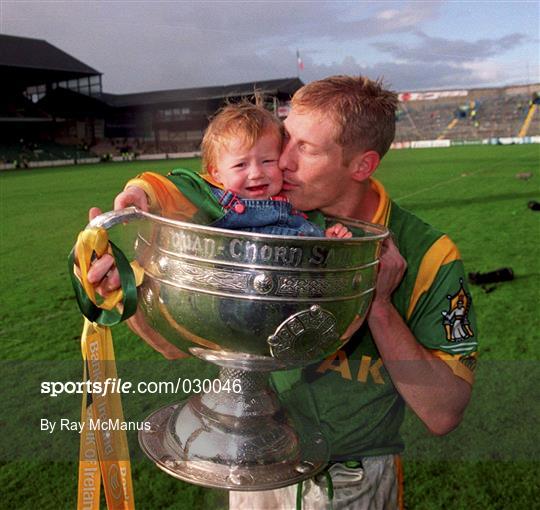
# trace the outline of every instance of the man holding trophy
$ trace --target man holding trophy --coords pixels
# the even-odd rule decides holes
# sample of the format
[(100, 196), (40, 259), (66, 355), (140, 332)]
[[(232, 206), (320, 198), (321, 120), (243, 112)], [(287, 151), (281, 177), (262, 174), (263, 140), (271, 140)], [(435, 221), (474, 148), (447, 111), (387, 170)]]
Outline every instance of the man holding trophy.
[[(338, 349), (300, 370), (286, 370), (272, 374), (272, 383), (282, 402), (316, 423), (329, 445), (329, 461), (323, 471), (297, 487), (293, 485), (272, 490), (230, 491), (230, 507), (236, 509), (265, 509), (292, 508), (301, 503), (304, 508), (327, 509), (331, 498), (334, 509), (398, 509), (402, 501), (399, 453), (405, 448), (399, 434), (406, 403), (432, 434), (444, 435), (460, 424), (471, 393), (477, 343), (475, 319), (468, 292), (464, 286), (464, 271), (457, 248), (447, 236), (437, 231), (391, 201), (382, 185), (372, 177), (394, 138), (397, 95), (365, 77), (334, 76), (305, 85), (293, 96), (291, 112), (285, 121), (285, 139), (278, 164), (283, 174), (283, 195), (300, 211), (320, 211), (327, 217), (347, 218), (386, 226), (392, 234), (382, 242), (374, 292), (370, 308), (356, 316), (341, 336), (342, 341)], [(115, 199), (115, 210), (133, 205), (148, 211), (148, 195), (162, 207), (180, 194), (190, 217), (205, 204), (175, 185), (175, 181), (143, 174), (145, 194), (128, 188)], [(93, 263), (87, 278), (104, 295), (120, 286), (112, 257), (105, 255)], [(468, 303), (464, 310), (472, 335), (465, 339), (447, 339), (444, 317), (459, 300)], [(130, 321), (131, 328), (167, 357), (178, 358), (185, 354), (160, 335), (151, 335), (138, 313)], [(95, 209), (90, 214), (93, 218), (99, 212)]]

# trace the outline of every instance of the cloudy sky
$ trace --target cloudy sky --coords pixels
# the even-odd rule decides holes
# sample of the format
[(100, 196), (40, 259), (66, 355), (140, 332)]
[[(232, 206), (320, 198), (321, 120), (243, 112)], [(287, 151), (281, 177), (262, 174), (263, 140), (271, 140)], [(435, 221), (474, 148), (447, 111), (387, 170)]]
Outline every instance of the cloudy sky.
[[(365, 74), (373, 78), (382, 76), (395, 90), (418, 90), (540, 82), (540, 4), (536, 1), (285, 1), (142, 1), (116, 0), (94, 1), (0, 0), (0, 33), (44, 39), (103, 73), (104, 91), (122, 93), (223, 84), (298, 76), (305, 82), (333, 74)], [(304, 71), (298, 71), (296, 60), (297, 48), (304, 62)]]

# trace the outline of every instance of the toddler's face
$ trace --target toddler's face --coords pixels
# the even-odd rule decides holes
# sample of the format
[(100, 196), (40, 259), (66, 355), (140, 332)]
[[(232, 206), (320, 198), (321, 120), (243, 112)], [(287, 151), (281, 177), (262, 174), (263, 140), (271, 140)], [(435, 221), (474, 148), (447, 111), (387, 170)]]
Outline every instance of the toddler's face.
[(214, 179), (223, 185), (225, 189), (235, 192), (240, 197), (250, 199), (266, 199), (279, 193), (282, 187), (283, 181), (282, 173), (278, 166), (281, 147), (281, 142), (274, 132), (265, 132), (250, 149), (242, 140), (234, 140), (220, 150), (217, 160), (217, 168), (211, 172)]

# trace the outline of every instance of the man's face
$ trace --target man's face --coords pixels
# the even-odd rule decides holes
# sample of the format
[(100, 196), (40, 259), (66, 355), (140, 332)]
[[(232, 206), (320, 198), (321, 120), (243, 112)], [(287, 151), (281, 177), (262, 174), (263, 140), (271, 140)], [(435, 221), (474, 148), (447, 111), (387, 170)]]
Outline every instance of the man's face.
[(350, 181), (346, 167), (343, 163), (343, 153), (342, 148), (335, 140), (335, 129), (332, 121), (318, 112), (292, 109), (284, 124), (286, 134), (282, 151), (279, 161), (279, 166), (283, 172), (283, 193), (291, 202), (294, 207), (300, 210), (308, 210), (319, 209), (327, 214), (340, 214), (341, 202), (345, 189)]

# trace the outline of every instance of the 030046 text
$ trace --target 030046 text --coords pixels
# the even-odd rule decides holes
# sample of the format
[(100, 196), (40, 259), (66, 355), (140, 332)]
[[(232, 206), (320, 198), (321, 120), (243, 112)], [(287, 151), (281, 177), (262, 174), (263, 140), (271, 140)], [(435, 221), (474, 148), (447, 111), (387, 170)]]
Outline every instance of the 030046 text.
[(202, 393), (218, 393), (222, 392), (233, 393), (242, 393), (241, 381), (237, 379), (232, 380), (228, 379), (223, 381), (219, 379), (197, 379), (179, 378), (175, 381), (140, 381), (134, 385), (131, 381), (125, 381), (120, 378), (108, 378), (102, 381), (42, 381), (40, 393), (54, 397), (64, 394), (78, 394), (87, 393), (105, 396), (111, 393), (125, 394), (130, 393), (151, 394)]

